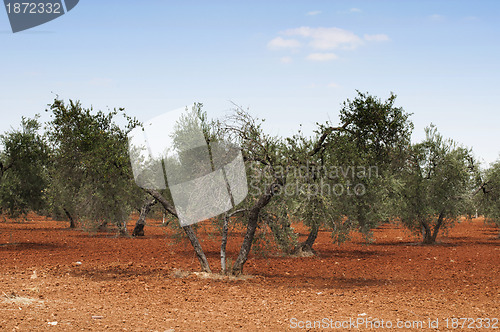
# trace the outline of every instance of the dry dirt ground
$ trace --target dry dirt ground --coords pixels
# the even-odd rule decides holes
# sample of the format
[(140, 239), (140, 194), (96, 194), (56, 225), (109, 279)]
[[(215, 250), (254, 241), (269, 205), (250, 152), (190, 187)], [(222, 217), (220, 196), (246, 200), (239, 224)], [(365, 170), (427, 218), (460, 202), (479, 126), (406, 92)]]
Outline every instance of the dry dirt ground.
[[(246, 278), (236, 279), (207, 277), (198, 273), (198, 263), (188, 243), (178, 242), (166, 228), (152, 222), (143, 238), (115, 238), (113, 233), (93, 233), (67, 229), (67, 223), (29, 216), (27, 220), (19, 222), (11, 220), (0, 221), (0, 331), (222, 331), (241, 330), (250, 331), (319, 330), (381, 330), (391, 324), (394, 331), (399, 325), (406, 331), (429, 330), (462, 330), (463, 318), (476, 319), (467, 321), (463, 329), (468, 331), (500, 329), (500, 298), (500, 242), (497, 229), (487, 225), (480, 219), (460, 223), (447, 234), (440, 234), (440, 244), (431, 246), (416, 245), (417, 239), (395, 224), (386, 224), (375, 231), (375, 243), (367, 246), (358, 235), (353, 242), (334, 246), (327, 231), (320, 232), (315, 248), (319, 252), (316, 257), (296, 257), (251, 255), (245, 267)], [(219, 238), (200, 231), (203, 246), (214, 270), (220, 269)], [(228, 249), (231, 256), (235, 258), (242, 232), (232, 232)], [(480, 323), (491, 328), (478, 329)], [(307, 231), (299, 227), (304, 237)]]

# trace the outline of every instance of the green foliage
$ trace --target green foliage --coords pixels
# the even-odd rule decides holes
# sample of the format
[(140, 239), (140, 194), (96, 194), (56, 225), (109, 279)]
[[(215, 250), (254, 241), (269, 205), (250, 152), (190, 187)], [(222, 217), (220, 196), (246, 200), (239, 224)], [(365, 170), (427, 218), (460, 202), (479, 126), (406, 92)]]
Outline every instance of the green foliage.
[[(237, 108), (232, 115), (225, 118), (223, 122), (217, 122), (216, 138), (221, 142), (229, 142), (234, 145), (240, 147), (243, 155), (243, 159), (246, 164), (246, 172), (248, 183), (248, 196), (236, 209), (248, 209), (255, 204), (268, 188), (276, 184), (277, 179), (282, 180), (286, 175), (286, 168), (289, 158), (283, 153), (282, 146), (282, 138), (265, 134), (262, 128), (262, 124), (263, 120), (253, 117), (247, 112), (241, 108)], [(276, 194), (280, 190), (276, 188)]]
[(486, 170), (485, 179), (484, 189), (480, 198), (480, 205), (481, 211), (489, 222), (495, 223), (496, 225), (500, 227), (500, 160), (499, 160), (492, 164), (490, 168)]
[(358, 91), (358, 96), (353, 100), (347, 100), (340, 111), (340, 120), (346, 131), (344, 132), (349, 141), (353, 143), (354, 147), (349, 145), (349, 149), (354, 149), (361, 158), (365, 158), (371, 163), (375, 163), (379, 166), (389, 164), (401, 165), (401, 156), (405, 155), (407, 147), (410, 141), (413, 125), (409, 118), (411, 114), (405, 112), (403, 108), (394, 106), (396, 97), (392, 92), (390, 96), (385, 102), (373, 96)]
[(323, 150), (315, 150), (320, 144), (321, 135), (317, 134), (313, 138), (306, 137), (300, 133), (286, 139), (282, 148), (285, 155), (289, 156), (287, 177), (282, 193), (279, 198), (285, 201), (288, 207), (287, 213), (295, 220), (302, 222), (311, 229), (308, 239), (297, 250), (311, 250), (320, 227), (326, 227), (336, 234), (342, 218), (341, 202), (343, 194), (338, 194), (335, 186), (340, 184), (338, 178), (332, 178), (332, 165), (326, 157), (328, 147)]
[(292, 253), (295, 249), (297, 245), (298, 234), (296, 234), (292, 225), (292, 221), (301, 221), (293, 218), (295, 216), (291, 214), (286, 200), (282, 199), (278, 197), (267, 207), (262, 211), (260, 216), (262, 228), (268, 227), (272, 234), (272, 237), (275, 243), (282, 252), (288, 254)]
[(106, 226), (108, 222), (115, 224), (120, 227), (124, 225), (132, 208), (140, 206), (142, 195), (133, 180), (127, 150), (127, 133), (139, 123), (135, 120), (126, 116), (127, 123), (124, 129), (115, 124), (115, 118), (119, 113), (123, 113), (123, 109), (116, 110), (106, 113), (99, 111), (94, 113), (92, 109), (84, 109), (79, 102), (70, 101), (67, 106), (60, 100), (56, 99), (50, 107), (52, 120), (48, 123), (47, 134), (53, 150), (50, 170), (51, 184), (49, 191), (51, 206), (55, 213), (67, 212), (75, 218), (95, 226)]
[[(370, 239), (372, 229), (377, 227), (379, 223), (394, 216), (394, 201), (397, 197), (395, 190), (398, 186), (397, 177), (403, 166), (407, 156), (413, 124), (409, 119), (411, 114), (406, 113), (401, 107), (394, 107), (396, 97), (393, 93), (386, 101), (384, 101), (358, 91), (358, 96), (353, 100), (347, 100), (340, 111), (341, 129), (326, 139), (327, 144), (323, 152), (326, 165), (340, 169), (342, 176), (337, 176), (335, 180), (344, 190), (345, 194), (340, 197), (342, 215), (346, 216), (350, 225), (355, 225)], [(329, 124), (320, 126), (320, 133), (329, 129)], [(338, 229), (345, 230), (345, 226)]]
[(460, 146), (451, 140), (446, 140), (438, 133), (436, 128), (432, 125), (426, 129), (426, 137), (424, 141), (412, 147), (411, 156), (405, 169), (401, 174), (403, 186), (401, 188), (402, 197), (400, 215), (404, 225), (416, 233), (423, 232), (424, 242), (429, 243), (435, 242), (439, 230), (453, 226), (460, 216), (469, 210), (474, 176), (474, 169), (471, 164), (473, 160), (470, 150)]
[(3, 212), (7, 212), (10, 215), (16, 217), (31, 211), (41, 212), (45, 207), (45, 190), (48, 182), (46, 171), (48, 161), (49, 151), (48, 147), (44, 139), (38, 132), (40, 125), (38, 121), (38, 117), (31, 119), (23, 117), (21, 123), (21, 129), (8, 132), (0, 136), (0, 140), (3, 150), (0, 156), (0, 206)]
[[(405, 163), (401, 159), (407, 153), (413, 126), (404, 110), (394, 106), (394, 94), (385, 102), (359, 92), (357, 98), (352, 101), (348, 100), (341, 111), (341, 127), (335, 128), (328, 123), (319, 126), (315, 136), (306, 138), (301, 132), (291, 137), (282, 139), (264, 134), (260, 122), (239, 108), (233, 116), (234, 122), (226, 126), (242, 147), (245, 159), (252, 162), (246, 171), (249, 181), (249, 196), (243, 205), (250, 207), (260, 198), (265, 189), (274, 183), (277, 189), (273, 199), (262, 210), (261, 219), (269, 225), (276, 241), (284, 249), (297, 239), (292, 228), (287, 226), (293, 220), (302, 222), (310, 228), (310, 235), (302, 247), (312, 246), (319, 228), (326, 227), (332, 231), (332, 238), (340, 242), (348, 239), (350, 230), (355, 226), (369, 236), (370, 230), (389, 217), (391, 204), (394, 195), (395, 176)], [(258, 228), (262, 234), (263, 225)]]

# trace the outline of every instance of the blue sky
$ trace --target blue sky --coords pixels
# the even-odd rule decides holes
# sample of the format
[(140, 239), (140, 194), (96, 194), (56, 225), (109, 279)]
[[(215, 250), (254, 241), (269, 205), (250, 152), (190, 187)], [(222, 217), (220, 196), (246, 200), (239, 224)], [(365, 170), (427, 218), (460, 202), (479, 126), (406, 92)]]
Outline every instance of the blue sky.
[(255, 1), (104, 1), (82, 0), (74, 9), (62, 17), (30, 30), (12, 34), (5, 10), (0, 10), (0, 132), (19, 126), (21, 115), (30, 116), (40, 112), (46, 120), (45, 108), (57, 94), (64, 99), (80, 99), (84, 105), (100, 109), (122, 107), (142, 121), (195, 102), (203, 102), (209, 114), (215, 117), (225, 114), (233, 102), (249, 109), (251, 113), (267, 119), (265, 129), (275, 134), (290, 135), (302, 124), (306, 132), (312, 132), (315, 122), (337, 121), (342, 102), (355, 96), (357, 89), (385, 99), (393, 92), (398, 96), (396, 104), (411, 113), (415, 128), (413, 140), (418, 141), (424, 137), (424, 127), (434, 122), (442, 134), (474, 149), (476, 156), (487, 164), (497, 159), (500, 151), (500, 108), (497, 98), (500, 94), (500, 1), (494, 1)]

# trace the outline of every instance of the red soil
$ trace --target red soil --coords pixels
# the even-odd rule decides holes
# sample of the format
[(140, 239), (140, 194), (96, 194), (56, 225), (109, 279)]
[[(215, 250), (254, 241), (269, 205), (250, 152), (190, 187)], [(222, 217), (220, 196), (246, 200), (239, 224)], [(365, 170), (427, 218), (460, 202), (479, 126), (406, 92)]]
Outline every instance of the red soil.
[[(344, 323), (344, 327), (336, 330), (346, 330), (348, 321), (359, 322), (358, 330), (375, 330), (384, 319), (384, 326), (408, 323), (406, 330), (428, 330), (428, 320), (438, 321), (438, 330), (454, 330), (453, 318), (500, 318), (500, 242), (497, 229), (487, 225), (480, 219), (460, 223), (447, 234), (439, 234), (440, 243), (432, 246), (415, 245), (418, 240), (396, 225), (386, 224), (375, 231), (375, 243), (368, 245), (358, 236), (351, 242), (341, 245), (332, 244), (329, 231), (321, 231), (315, 245), (318, 256), (298, 258), (277, 255), (265, 256), (252, 254), (244, 269), (249, 278), (231, 279), (205, 278), (195, 272), (200, 268), (188, 241), (177, 242), (170, 231), (153, 222), (145, 228), (146, 236), (142, 238), (116, 238), (113, 233), (89, 233), (67, 229), (68, 223), (48, 220), (31, 215), (26, 222), (0, 221), (0, 331), (45, 331), (114, 330), (119, 331), (210, 331), (247, 330), (283, 331), (299, 327), (322, 327)], [(219, 238), (200, 230), (199, 235), (213, 270), (220, 269)], [(228, 246), (229, 256), (235, 258), (242, 237), (240, 232), (233, 232)], [(297, 229), (304, 238), (307, 231), (298, 225)]]

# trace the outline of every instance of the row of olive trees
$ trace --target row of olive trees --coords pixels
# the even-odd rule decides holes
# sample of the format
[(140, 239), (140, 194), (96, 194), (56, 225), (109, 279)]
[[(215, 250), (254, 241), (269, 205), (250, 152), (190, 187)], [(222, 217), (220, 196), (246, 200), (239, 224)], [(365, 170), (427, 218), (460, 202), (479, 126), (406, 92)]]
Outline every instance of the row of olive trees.
[[(410, 137), (413, 127), (408, 115), (403, 109), (394, 106), (395, 95), (384, 101), (359, 92), (356, 99), (347, 101), (341, 111), (340, 126), (334, 127), (329, 124), (319, 125), (315, 137), (305, 137), (300, 133), (286, 139), (270, 136), (263, 132), (260, 121), (240, 108), (222, 122), (212, 123), (211, 127), (215, 128), (211, 140), (228, 140), (241, 145), (246, 163), (250, 163), (247, 171), (250, 193), (246, 200), (227, 214), (222, 222), (228, 222), (228, 216), (239, 215), (239, 220), (246, 228), (244, 239), (232, 270), (233, 275), (241, 273), (259, 230), (270, 229), (278, 245), (288, 252), (311, 251), (320, 227), (331, 229), (334, 239), (338, 241), (347, 240), (350, 229), (357, 228), (370, 239), (372, 229), (388, 219), (399, 219), (411, 230), (422, 234), (424, 243), (434, 243), (440, 230), (453, 226), (461, 215), (470, 214), (474, 207), (473, 192), (478, 183), (478, 171), (470, 150), (442, 137), (433, 126), (429, 127), (424, 141), (417, 144), (410, 144)], [(297, 236), (291, 226), (290, 220), (301, 221), (311, 228), (305, 243), (296, 243)]]
[(113, 222), (122, 232), (132, 209), (139, 208), (144, 195), (133, 182), (127, 150), (127, 132), (139, 124), (136, 120), (126, 117), (127, 124), (122, 128), (116, 124), (115, 118), (124, 110), (114, 110), (108, 113), (98, 112), (82, 108), (81, 103), (71, 101), (67, 104), (57, 98), (46, 112), (51, 112), (51, 121), (45, 124), (44, 132), (40, 133), (41, 125), (37, 118), (22, 120), (21, 129), (8, 132), (0, 137), (3, 148), (1, 157), (0, 204), (2, 211), (15, 216), (32, 211), (70, 219), (70, 227), (75, 227), (78, 222), (87, 227), (102, 228)]
[[(177, 124), (173, 142), (179, 146), (190, 140), (193, 123), (200, 127), (212, 155), (212, 149), (229, 144), (241, 147), (248, 179), (248, 196), (242, 203), (211, 221), (222, 233), (221, 264), (224, 273), (241, 274), (252, 248), (261, 235), (269, 230), (278, 246), (287, 253), (311, 252), (320, 227), (331, 230), (334, 241), (342, 242), (348, 239), (351, 230), (358, 229), (370, 240), (372, 230), (384, 221), (400, 219), (407, 228), (422, 234), (424, 243), (435, 243), (439, 231), (452, 226), (459, 216), (478, 209), (491, 220), (499, 221), (499, 162), (481, 175), (470, 150), (442, 137), (433, 126), (426, 129), (426, 137), (422, 143), (410, 144), (413, 127), (409, 114), (395, 104), (395, 94), (384, 101), (359, 91), (356, 98), (345, 102), (340, 112), (339, 125), (334, 127), (331, 123), (318, 124), (315, 134), (310, 137), (299, 132), (291, 137), (283, 138), (266, 134), (262, 128), (262, 122), (238, 106), (230, 116), (220, 120), (209, 120), (200, 103), (186, 113), (183, 121)], [(141, 211), (134, 231), (135, 235), (143, 235), (146, 215), (157, 202), (173, 219), (178, 216), (169, 190), (140, 189), (134, 182), (127, 147), (127, 133), (141, 123), (125, 115), (122, 109), (105, 113), (83, 108), (79, 102), (64, 103), (56, 98), (48, 111), (52, 117), (41, 134), (38, 119), (23, 119), (22, 128), (1, 135), (2, 152), (0, 159), (0, 204), (2, 211), (15, 215), (35, 211), (69, 219), (73, 227), (77, 223), (103, 228), (112, 222), (124, 235), (131, 210)], [(225, 248), (229, 226), (240, 225), (246, 229), (240, 250), (231, 269), (227, 270)], [(195, 227), (185, 226), (183, 230), (189, 239), (204, 271), (211, 271), (210, 266), (196, 235)], [(304, 223), (311, 230), (303, 243), (297, 243), (298, 236), (293, 229), (292, 221)], [(124, 114), (125, 126), (118, 126), (116, 117)], [(212, 172), (216, 164), (211, 160)], [(200, 168), (200, 174), (207, 171)]]

